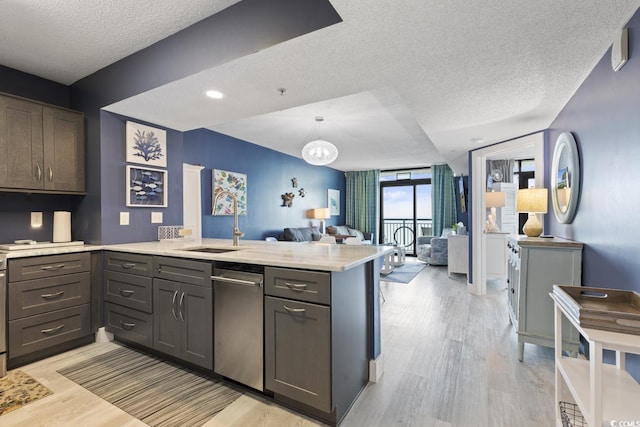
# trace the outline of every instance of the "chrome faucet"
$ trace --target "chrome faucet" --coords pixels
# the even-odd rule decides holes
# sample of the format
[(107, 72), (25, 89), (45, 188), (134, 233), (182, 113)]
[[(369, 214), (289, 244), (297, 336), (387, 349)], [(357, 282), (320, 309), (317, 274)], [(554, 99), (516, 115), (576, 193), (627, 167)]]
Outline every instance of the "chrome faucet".
[(219, 198), (223, 195), (227, 195), (231, 197), (233, 201), (234, 226), (233, 229), (233, 246), (239, 246), (239, 238), (245, 234), (239, 230), (238, 223), (238, 205), (236, 195), (226, 190), (225, 191), (221, 191), (217, 193), (214, 199), (213, 206), (213, 212), (215, 216), (215, 207)]

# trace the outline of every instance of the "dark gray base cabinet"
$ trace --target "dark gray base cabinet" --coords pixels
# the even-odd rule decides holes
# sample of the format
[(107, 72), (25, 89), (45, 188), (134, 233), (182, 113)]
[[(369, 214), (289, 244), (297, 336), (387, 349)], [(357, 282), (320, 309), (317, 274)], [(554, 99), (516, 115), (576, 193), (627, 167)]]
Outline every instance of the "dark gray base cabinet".
[(153, 345), (153, 315), (151, 314), (107, 302), (105, 302), (105, 329), (116, 336), (151, 348)]
[(161, 276), (166, 278), (154, 277), (153, 282), (153, 301), (154, 313), (153, 336), (153, 347), (157, 350), (206, 369), (213, 370), (213, 289), (211, 283), (212, 263), (162, 257), (154, 257), (155, 276)]
[(325, 412), (331, 412), (331, 350), (330, 309), (326, 306), (267, 296), (265, 300), (265, 363), (267, 374), (265, 387), (269, 390)]

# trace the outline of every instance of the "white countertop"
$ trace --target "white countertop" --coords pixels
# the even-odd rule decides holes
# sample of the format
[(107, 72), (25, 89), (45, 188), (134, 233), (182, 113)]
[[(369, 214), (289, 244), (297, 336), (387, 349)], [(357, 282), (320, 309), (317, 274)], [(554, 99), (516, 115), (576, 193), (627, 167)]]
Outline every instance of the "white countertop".
[[(91, 245), (38, 248), (5, 252), (8, 259), (35, 256), (60, 254), (87, 251), (103, 250), (207, 260), (225, 261), (272, 266), (328, 271), (344, 271), (380, 257), (394, 250), (392, 246), (328, 244), (305, 242), (270, 242), (259, 240), (240, 240), (239, 247), (233, 248), (231, 239), (205, 239), (199, 240), (178, 239), (171, 240), (111, 245)], [(197, 247), (239, 249), (222, 253), (205, 253), (183, 250)]]

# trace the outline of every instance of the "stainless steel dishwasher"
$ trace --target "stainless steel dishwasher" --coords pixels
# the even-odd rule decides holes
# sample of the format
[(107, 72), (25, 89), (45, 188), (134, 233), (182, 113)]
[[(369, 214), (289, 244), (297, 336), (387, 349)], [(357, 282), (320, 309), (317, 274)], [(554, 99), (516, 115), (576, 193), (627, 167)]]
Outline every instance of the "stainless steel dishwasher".
[(264, 391), (263, 336), (263, 267), (243, 264), (225, 263), (217, 263), (212, 277), (214, 289), (214, 371), (223, 376), (258, 390)]

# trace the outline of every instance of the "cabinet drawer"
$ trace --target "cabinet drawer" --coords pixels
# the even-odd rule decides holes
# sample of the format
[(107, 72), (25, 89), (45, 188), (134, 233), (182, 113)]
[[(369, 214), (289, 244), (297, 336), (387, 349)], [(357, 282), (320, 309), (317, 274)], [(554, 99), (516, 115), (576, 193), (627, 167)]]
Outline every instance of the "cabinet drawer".
[(105, 329), (117, 336), (149, 347), (153, 347), (153, 315), (106, 302), (105, 305)]
[(89, 335), (90, 331), (90, 304), (84, 304), (78, 306), (44, 314), (9, 321), (9, 358), (15, 358), (26, 354)]
[(112, 271), (104, 271), (104, 300), (148, 313), (152, 313), (152, 277), (139, 276)]
[(9, 321), (25, 317), (49, 312), (82, 304), (88, 304), (90, 300), (90, 272), (71, 274), (49, 278), (32, 280), (10, 283), (8, 287), (8, 298), (10, 302), (8, 307)]
[(211, 288), (212, 262), (204, 262), (178, 258), (162, 257), (154, 257), (154, 268), (155, 270), (154, 277), (161, 278), (177, 282), (192, 284)]
[(9, 260), (8, 271), (9, 282), (37, 279), (75, 273), (90, 271), (90, 256), (89, 252), (79, 252), (66, 254), (46, 256), (22, 258)]
[(324, 304), (330, 304), (330, 274), (323, 272), (307, 271), (301, 270), (267, 267), (265, 270), (265, 294), (300, 300)]
[(149, 277), (153, 276), (153, 257), (149, 255), (142, 255), (130, 253), (114, 252), (105, 252), (104, 267), (107, 270), (125, 272), (131, 274), (135, 274)]

